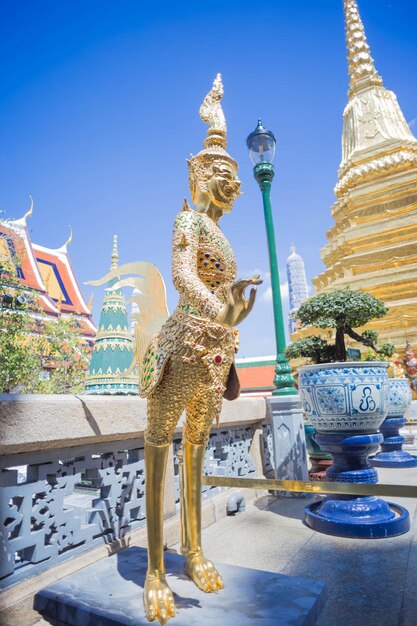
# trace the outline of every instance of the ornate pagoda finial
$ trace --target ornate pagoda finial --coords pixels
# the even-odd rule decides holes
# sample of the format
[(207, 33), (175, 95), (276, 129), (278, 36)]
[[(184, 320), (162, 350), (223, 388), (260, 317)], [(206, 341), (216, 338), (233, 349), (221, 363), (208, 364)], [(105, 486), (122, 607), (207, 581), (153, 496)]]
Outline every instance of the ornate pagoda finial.
[(292, 243), (290, 249), (290, 254), (295, 254), (296, 252), (296, 248), (294, 244), (295, 243)]
[(344, 0), (344, 4), (346, 35), (346, 42), (348, 54), (348, 65), (350, 80), (349, 97), (354, 96), (357, 92), (372, 86), (382, 86), (382, 80), (375, 68), (373, 59), (367, 41), (363, 24), (360, 17), (356, 0)]
[(118, 252), (118, 238), (116, 234), (113, 237), (113, 243), (111, 259), (111, 269), (116, 269), (118, 266), (119, 257)]

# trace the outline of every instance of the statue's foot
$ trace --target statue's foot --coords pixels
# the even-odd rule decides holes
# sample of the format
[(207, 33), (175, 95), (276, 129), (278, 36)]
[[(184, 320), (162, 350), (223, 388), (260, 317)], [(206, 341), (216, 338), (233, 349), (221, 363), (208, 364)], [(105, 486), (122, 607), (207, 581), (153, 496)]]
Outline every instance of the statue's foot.
[(199, 553), (186, 557), (185, 570), (187, 574), (201, 590), (208, 593), (215, 592), (225, 587), (223, 581), (219, 573), (211, 561), (205, 558), (203, 554)]
[(147, 573), (145, 582), (144, 593), (144, 602), (147, 619), (151, 622), (155, 620), (162, 624), (166, 624), (170, 618), (175, 616), (175, 604), (172, 592), (166, 581), (165, 575), (157, 573), (156, 575)]

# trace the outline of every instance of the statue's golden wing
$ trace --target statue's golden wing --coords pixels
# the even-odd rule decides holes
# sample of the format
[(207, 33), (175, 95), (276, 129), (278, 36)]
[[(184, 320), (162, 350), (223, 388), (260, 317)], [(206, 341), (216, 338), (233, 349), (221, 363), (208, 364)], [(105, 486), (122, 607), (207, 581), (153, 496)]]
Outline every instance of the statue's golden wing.
[(115, 278), (119, 279), (116, 283), (107, 289), (112, 291), (124, 287), (133, 287), (133, 295), (126, 301), (132, 304), (132, 318), (135, 328), (135, 358), (129, 371), (132, 371), (137, 362), (140, 371), (144, 355), (151, 339), (160, 329), (169, 316), (166, 298), (166, 288), (161, 274), (155, 265), (147, 262), (131, 262), (119, 266), (112, 270), (101, 279), (85, 283), (94, 286), (100, 286)]

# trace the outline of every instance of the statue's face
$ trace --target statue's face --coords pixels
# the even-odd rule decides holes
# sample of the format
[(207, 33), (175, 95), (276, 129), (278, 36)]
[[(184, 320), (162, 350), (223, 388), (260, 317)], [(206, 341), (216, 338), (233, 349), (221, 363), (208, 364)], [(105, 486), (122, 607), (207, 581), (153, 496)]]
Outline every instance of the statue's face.
[(207, 192), (211, 202), (225, 212), (230, 212), (236, 199), (240, 194), (241, 182), (238, 177), (236, 170), (227, 164), (223, 163), (219, 164), (213, 164), (211, 175), (207, 182)]

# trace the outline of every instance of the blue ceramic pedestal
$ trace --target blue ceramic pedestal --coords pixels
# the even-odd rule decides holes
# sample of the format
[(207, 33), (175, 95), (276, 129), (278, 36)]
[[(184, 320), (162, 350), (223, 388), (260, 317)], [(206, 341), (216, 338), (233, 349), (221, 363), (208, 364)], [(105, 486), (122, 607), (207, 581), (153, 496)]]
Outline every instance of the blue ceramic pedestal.
[(384, 439), (381, 445), (381, 451), (374, 457), (370, 461), (374, 467), (399, 468), (404, 468), (417, 467), (417, 458), (402, 449), (404, 441), (404, 437), (399, 434), (399, 430), (408, 420), (404, 417), (387, 417), (379, 429), (383, 435)]
[(322, 451), (317, 443), (315, 439), (316, 430), (312, 423), (308, 420), (305, 420), (304, 427), (306, 442), (306, 446), (310, 462), (311, 462), (311, 467), (308, 472), (309, 480), (314, 481), (321, 481), (326, 480), (326, 470), (332, 463), (332, 459), (331, 455)]
[(381, 446), (381, 452), (371, 459), (372, 465), (376, 467), (399, 468), (408, 468), (417, 466), (417, 458), (402, 450), (402, 446), (404, 442), (404, 438), (399, 434), (399, 430), (407, 421), (404, 415), (411, 403), (411, 393), (408, 380), (404, 378), (394, 378), (389, 380), (387, 386), (389, 394), (388, 397), (388, 416), (379, 428), (385, 438)]
[[(377, 538), (390, 537), (402, 534), (408, 531), (410, 527), (409, 512), (402, 507), (373, 496), (369, 497), (339, 496), (328, 496), (323, 500), (305, 507), (305, 523), (315, 530), (324, 533), (344, 537), (367, 538)], [(338, 433), (317, 433), (315, 438), (321, 449), (332, 454), (334, 464), (326, 471), (327, 481), (354, 483), (366, 483), (373, 484), (378, 482), (377, 471), (369, 464), (368, 455), (376, 451), (383, 438), (381, 433), (370, 434)]]

